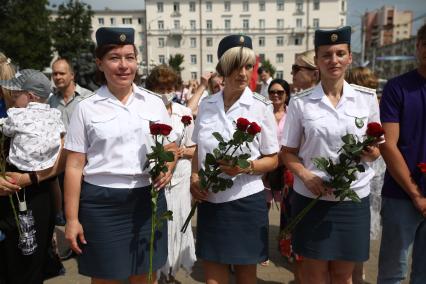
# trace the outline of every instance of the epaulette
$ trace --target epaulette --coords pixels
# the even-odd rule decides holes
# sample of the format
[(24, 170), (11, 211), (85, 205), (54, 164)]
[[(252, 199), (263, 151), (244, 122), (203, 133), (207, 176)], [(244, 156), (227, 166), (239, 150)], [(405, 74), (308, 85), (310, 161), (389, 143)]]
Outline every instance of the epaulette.
[(363, 93), (369, 94), (372, 95), (376, 95), (376, 90), (371, 88), (366, 87), (354, 84), (350, 84), (354, 89)]
[(140, 86), (137, 86), (139, 89), (149, 94), (156, 96), (156, 97), (161, 99), (162, 97), (161, 95), (147, 89)]
[(273, 103), (267, 98), (261, 95), (256, 92), (253, 92), (253, 98), (254, 98), (262, 102), (266, 105), (269, 105)]
[(311, 94), (315, 87), (312, 87), (301, 91), (294, 94), (293, 94), (291, 98), (294, 99), (301, 98)]

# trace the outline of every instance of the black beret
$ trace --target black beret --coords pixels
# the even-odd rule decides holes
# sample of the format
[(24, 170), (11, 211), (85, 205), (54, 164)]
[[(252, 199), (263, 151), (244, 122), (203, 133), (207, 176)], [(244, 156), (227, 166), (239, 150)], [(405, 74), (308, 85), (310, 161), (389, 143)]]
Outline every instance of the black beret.
[(134, 29), (132, 28), (120, 28), (100, 27), (96, 32), (96, 36), (97, 46), (100, 46), (110, 44), (116, 44), (121, 45), (130, 44), (134, 44)]
[(333, 30), (316, 30), (315, 33), (314, 45), (317, 47), (323, 45), (330, 45), (347, 43), (349, 46), (351, 42), (351, 28), (350, 26), (346, 26), (341, 28)]
[(223, 54), (228, 50), (234, 47), (244, 47), (252, 49), (252, 41), (250, 37), (249, 36), (241, 35), (229, 35), (222, 39), (219, 44), (217, 53), (218, 57), (219, 60)]

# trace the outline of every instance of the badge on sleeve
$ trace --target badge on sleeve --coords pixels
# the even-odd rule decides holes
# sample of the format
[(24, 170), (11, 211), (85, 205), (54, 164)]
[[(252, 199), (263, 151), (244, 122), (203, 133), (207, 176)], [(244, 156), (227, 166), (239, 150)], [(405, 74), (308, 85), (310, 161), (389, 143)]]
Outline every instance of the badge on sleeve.
[(364, 126), (364, 122), (362, 118), (357, 118), (359, 117), (355, 118), (355, 124), (357, 128), (362, 128)]

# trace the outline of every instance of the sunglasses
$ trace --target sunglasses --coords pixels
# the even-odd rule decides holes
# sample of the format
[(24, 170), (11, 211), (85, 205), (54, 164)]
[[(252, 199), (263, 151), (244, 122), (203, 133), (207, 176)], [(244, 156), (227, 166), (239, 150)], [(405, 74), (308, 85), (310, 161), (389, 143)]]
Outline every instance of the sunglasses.
[(285, 90), (271, 90), (267, 93), (269, 93), (269, 95), (273, 95), (276, 94), (280, 96), (283, 96), (285, 94)]
[(310, 70), (313, 71), (318, 69), (310, 67), (304, 66), (302, 66), (295, 64), (292, 65), (292, 70), (293, 74), (295, 74), (301, 70), (304, 69)]

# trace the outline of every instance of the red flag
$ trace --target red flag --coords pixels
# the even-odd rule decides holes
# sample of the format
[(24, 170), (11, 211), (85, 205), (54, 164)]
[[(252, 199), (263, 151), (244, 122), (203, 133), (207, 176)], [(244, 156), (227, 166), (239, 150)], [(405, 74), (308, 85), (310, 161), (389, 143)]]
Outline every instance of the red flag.
[(257, 72), (259, 65), (260, 59), (259, 55), (256, 55), (256, 60), (255, 64), (253, 68), (253, 71), (251, 79), (249, 84), (249, 88), (254, 92), (256, 91), (257, 87), (258, 76)]

